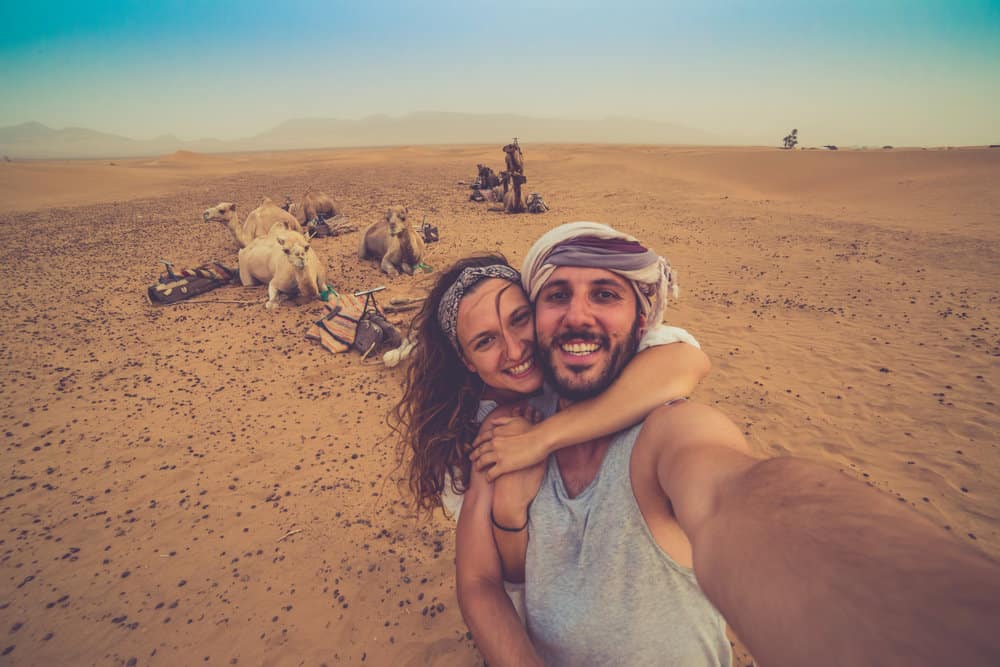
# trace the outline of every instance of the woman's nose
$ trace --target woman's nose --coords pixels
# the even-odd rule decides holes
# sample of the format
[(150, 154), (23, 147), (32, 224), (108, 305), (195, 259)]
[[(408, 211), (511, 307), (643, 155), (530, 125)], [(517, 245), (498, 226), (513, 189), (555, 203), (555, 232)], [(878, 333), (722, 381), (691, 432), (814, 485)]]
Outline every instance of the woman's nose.
[(507, 357), (512, 360), (520, 360), (524, 355), (526, 348), (531, 342), (525, 341), (515, 332), (505, 330), (503, 334)]

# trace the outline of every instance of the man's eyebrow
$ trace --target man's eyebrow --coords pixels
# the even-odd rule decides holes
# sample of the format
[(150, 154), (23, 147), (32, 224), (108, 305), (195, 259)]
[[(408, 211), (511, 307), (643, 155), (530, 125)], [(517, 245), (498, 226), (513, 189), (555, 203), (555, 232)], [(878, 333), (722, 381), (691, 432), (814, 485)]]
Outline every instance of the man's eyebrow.
[(556, 279), (547, 281), (541, 288), (543, 291), (555, 286), (564, 287), (569, 285), (569, 281), (565, 279)]
[(600, 286), (616, 286), (622, 288), (627, 287), (626, 283), (622, 280), (611, 278), (599, 278), (591, 281), (591, 285)]

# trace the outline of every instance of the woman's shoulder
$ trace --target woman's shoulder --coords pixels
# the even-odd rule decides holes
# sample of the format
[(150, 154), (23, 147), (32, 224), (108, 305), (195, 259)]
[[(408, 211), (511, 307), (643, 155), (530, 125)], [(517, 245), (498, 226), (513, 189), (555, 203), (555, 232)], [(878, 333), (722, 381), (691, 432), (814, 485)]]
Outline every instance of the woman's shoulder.
[(480, 400), (475, 419), (475, 424), (480, 424), (494, 411), (498, 408), (497, 402), (492, 400)]

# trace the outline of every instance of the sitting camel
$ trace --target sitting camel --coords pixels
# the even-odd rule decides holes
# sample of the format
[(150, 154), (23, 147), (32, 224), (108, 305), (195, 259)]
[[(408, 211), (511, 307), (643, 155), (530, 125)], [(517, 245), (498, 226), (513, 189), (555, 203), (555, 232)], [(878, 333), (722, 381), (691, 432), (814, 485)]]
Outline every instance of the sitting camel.
[(203, 221), (208, 222), (221, 222), (229, 229), (240, 248), (248, 246), (255, 238), (267, 236), (271, 229), (276, 225), (301, 233), (303, 230), (298, 220), (273, 202), (270, 198), (265, 197), (259, 207), (251, 211), (241, 227), (238, 221), (235, 203), (223, 202), (203, 212)]
[(500, 185), (500, 177), (489, 167), (482, 164), (477, 164), (478, 176), (473, 188), (476, 189), (491, 189)]
[(239, 251), (239, 272), (241, 282), (245, 287), (264, 282), (268, 285), (268, 299), (265, 305), (267, 309), (278, 308), (280, 294), (296, 294), (307, 300), (319, 297), (326, 284), (325, 266), (309, 243), (309, 238), (291, 230), (278, 230), (273, 234), (255, 239), (248, 245)]
[(408, 209), (402, 206), (389, 206), (383, 219), (369, 226), (363, 233), (359, 250), (359, 259), (375, 258), (380, 259), (380, 267), (383, 272), (392, 276), (398, 275), (400, 271), (412, 276), (415, 267), (419, 265), (424, 251), (424, 240), (406, 221)]
[(512, 189), (504, 193), (503, 198), (503, 211), (507, 213), (521, 213), (526, 211), (526, 205), (522, 195), (521, 187), (527, 180), (523, 174), (519, 173), (511, 173), (510, 178), (513, 185)]
[(311, 186), (306, 189), (299, 203), (293, 203), (286, 196), (286, 210), (296, 218), (299, 223), (304, 225), (308, 222), (316, 219), (329, 220), (343, 213), (342, 208), (334, 199), (325, 193), (313, 190)]

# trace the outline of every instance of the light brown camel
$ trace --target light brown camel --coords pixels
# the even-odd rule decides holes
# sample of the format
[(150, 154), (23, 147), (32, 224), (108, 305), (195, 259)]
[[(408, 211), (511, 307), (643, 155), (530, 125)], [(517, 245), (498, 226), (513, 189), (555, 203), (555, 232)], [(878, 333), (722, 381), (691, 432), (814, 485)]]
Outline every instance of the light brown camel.
[(526, 211), (526, 205), (522, 195), (521, 187), (527, 180), (523, 174), (519, 173), (513, 173), (510, 177), (514, 187), (503, 195), (503, 211), (507, 213), (521, 213)]
[(402, 206), (390, 206), (382, 219), (368, 227), (363, 233), (359, 249), (359, 259), (375, 258), (380, 260), (380, 269), (388, 275), (395, 276), (401, 271), (409, 275), (413, 274), (414, 268), (420, 264), (424, 249), (424, 242), (420, 235), (406, 222), (408, 209)]
[(324, 192), (313, 190), (311, 186), (306, 189), (299, 203), (292, 203), (288, 200), (288, 211), (303, 225), (312, 220), (320, 218), (327, 221), (343, 213), (342, 207), (330, 196)]
[(239, 247), (245, 247), (256, 238), (266, 236), (275, 225), (301, 233), (303, 228), (294, 217), (277, 205), (270, 198), (265, 197), (259, 207), (250, 212), (242, 225), (238, 222), (236, 203), (224, 202), (205, 210), (202, 217), (205, 222), (221, 222), (230, 230)]
[(298, 294), (301, 299), (309, 300), (319, 297), (326, 283), (325, 268), (323, 262), (311, 247), (308, 238), (291, 230), (277, 229), (273, 234), (255, 239), (247, 246), (239, 251), (239, 271), (241, 282), (245, 287), (264, 282), (268, 287), (268, 299), (265, 305), (268, 310), (278, 307), (281, 294)]

